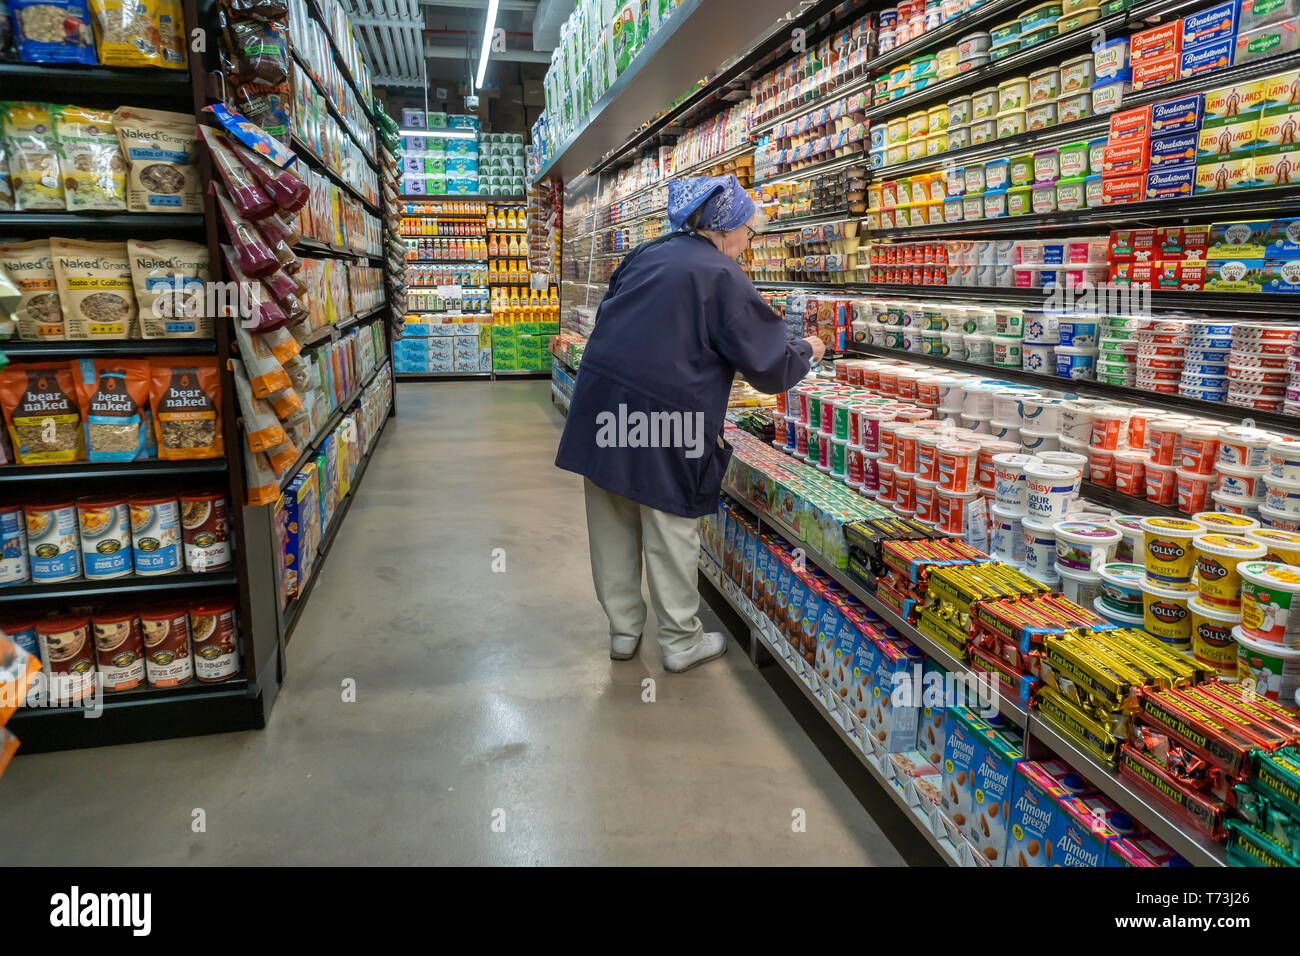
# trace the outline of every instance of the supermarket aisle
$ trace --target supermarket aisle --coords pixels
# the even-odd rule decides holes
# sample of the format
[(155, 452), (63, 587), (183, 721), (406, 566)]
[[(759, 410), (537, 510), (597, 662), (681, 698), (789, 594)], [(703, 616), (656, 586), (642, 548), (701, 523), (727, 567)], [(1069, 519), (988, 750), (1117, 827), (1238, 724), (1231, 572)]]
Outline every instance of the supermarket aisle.
[[(644, 642), (639, 661), (609, 662), (604, 623), (591, 592), (580, 481), (551, 467), (562, 419), (549, 403), (549, 382), (402, 385), (397, 419), (390, 424), (289, 649), (289, 677), (266, 731), (19, 758), (1, 782), (0, 844), (9, 863), (82, 864), (422, 864), (892, 864), (933, 861), (909, 827), (889, 824), (889, 800), (868, 791), (894, 841), (892, 845), (773, 689), (734, 644), (725, 660), (686, 675), (665, 675), (654, 642)], [(657, 680), (657, 702), (642, 703), (642, 679)], [(807, 832), (791, 832), (794, 809), (806, 811)], [(356, 702), (341, 700), (344, 680), (356, 680)], [(192, 833), (192, 815), (202, 808), (207, 832)], [(814, 735), (829, 737), (822, 725), (807, 721)]]

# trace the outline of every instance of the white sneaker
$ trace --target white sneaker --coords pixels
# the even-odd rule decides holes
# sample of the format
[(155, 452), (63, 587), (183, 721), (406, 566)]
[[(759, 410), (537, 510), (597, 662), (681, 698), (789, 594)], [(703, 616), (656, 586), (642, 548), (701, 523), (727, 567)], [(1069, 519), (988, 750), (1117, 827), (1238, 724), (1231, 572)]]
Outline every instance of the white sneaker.
[(610, 643), (610, 659), (619, 661), (630, 660), (635, 656), (641, 639), (639, 635), (635, 637), (623, 635), (611, 636)]
[(670, 672), (679, 673), (687, 671), (699, 665), (719, 658), (726, 653), (728, 643), (725, 634), (718, 632), (705, 632), (692, 648), (666, 655), (664, 659), (664, 668)]

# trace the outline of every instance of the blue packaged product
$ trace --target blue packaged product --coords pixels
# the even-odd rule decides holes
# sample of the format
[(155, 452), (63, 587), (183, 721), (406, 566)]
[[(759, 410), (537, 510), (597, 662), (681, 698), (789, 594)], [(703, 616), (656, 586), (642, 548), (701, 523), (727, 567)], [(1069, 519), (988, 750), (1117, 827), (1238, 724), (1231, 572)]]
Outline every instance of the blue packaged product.
[[(11, 0), (13, 26), (18, 58), (26, 62), (97, 64), (98, 60), (95, 49), (89, 8), (86, 0)], [(41, 12), (53, 10), (58, 16), (56, 29), (62, 33), (57, 39), (32, 37), (28, 24), (45, 26)]]
[(1104, 168), (1104, 151), (1109, 141), (1108, 137), (1101, 137), (1089, 141), (1088, 145), (1089, 159), (1089, 169), (1098, 171)]
[(1183, 18), (1182, 34), (1182, 50), (1186, 51), (1206, 44), (1233, 39), (1237, 33), (1239, 6), (1239, 0), (1227, 0), (1206, 9), (1189, 15)]
[(1197, 157), (1197, 148), (1199, 133), (1195, 130), (1174, 135), (1164, 136), (1150, 141), (1149, 150), (1149, 168), (1154, 169), (1169, 169), (1185, 166), (1195, 166)]
[(1265, 261), (1263, 287), (1264, 293), (1286, 293), (1291, 294), (1300, 293), (1300, 260), (1276, 260), (1270, 259)]
[(1235, 35), (1224, 39), (1212, 41), (1190, 50), (1184, 48), (1180, 60), (1180, 72), (1182, 80), (1233, 66), (1235, 51)]
[(1163, 168), (1146, 173), (1146, 199), (1180, 198), (1192, 195), (1194, 190), (1196, 171), (1195, 165), (1167, 169)]
[(1264, 231), (1264, 258), (1276, 260), (1300, 258), (1300, 218), (1277, 219), (1270, 221)]
[(1165, 136), (1199, 130), (1201, 126), (1204, 106), (1204, 96), (1201, 92), (1160, 102), (1153, 105), (1151, 113), (1151, 135)]

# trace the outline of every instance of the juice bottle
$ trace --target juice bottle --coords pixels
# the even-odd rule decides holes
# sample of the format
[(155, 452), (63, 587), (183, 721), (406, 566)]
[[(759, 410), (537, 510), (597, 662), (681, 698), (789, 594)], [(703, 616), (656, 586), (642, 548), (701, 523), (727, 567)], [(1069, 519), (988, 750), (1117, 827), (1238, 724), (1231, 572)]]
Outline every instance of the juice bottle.
[(487, 213), (486, 225), (488, 230), (494, 230), (496, 227), (495, 211), (490, 208)]

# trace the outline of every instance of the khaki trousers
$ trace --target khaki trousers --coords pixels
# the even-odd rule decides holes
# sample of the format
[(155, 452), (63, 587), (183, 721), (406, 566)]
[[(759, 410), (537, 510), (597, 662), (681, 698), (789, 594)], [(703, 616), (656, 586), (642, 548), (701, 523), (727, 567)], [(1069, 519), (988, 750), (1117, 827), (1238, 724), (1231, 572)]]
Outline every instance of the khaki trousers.
[(697, 582), (699, 551), (698, 519), (676, 516), (644, 506), (622, 496), (611, 494), (584, 478), (586, 509), (593, 578), (597, 597), (609, 620), (611, 637), (642, 635), (648, 614), (641, 587), (643, 558), (651, 601), (659, 624), (657, 638), (664, 654), (687, 650), (704, 634), (698, 613), (700, 599)]

